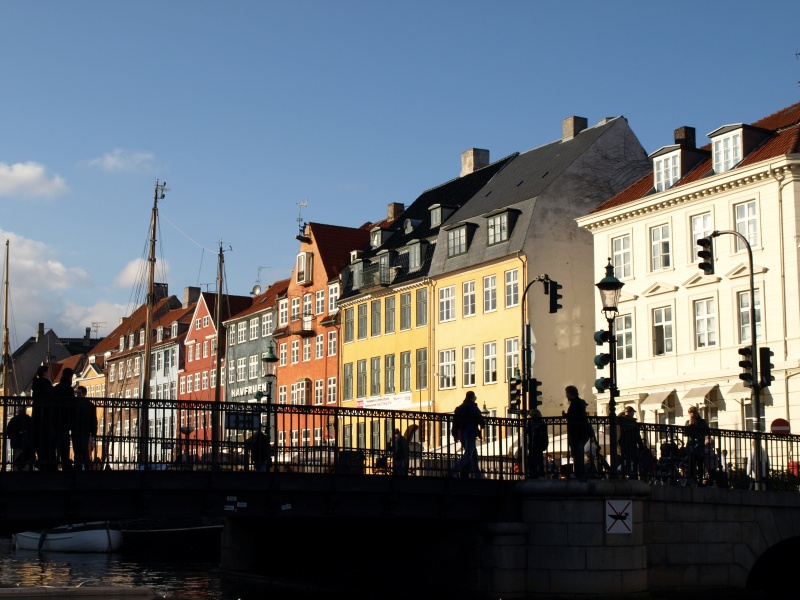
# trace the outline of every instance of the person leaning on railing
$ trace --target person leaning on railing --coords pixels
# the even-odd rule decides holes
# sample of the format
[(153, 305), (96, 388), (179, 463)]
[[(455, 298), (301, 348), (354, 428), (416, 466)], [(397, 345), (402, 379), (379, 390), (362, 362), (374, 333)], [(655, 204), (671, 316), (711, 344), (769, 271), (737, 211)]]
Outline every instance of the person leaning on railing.
[(689, 464), (689, 477), (699, 482), (702, 480), (702, 476), (704, 465), (704, 453), (705, 437), (711, 432), (706, 422), (700, 415), (696, 406), (690, 406), (688, 410), (690, 419), (685, 422), (685, 432), (688, 439), (687, 449)]

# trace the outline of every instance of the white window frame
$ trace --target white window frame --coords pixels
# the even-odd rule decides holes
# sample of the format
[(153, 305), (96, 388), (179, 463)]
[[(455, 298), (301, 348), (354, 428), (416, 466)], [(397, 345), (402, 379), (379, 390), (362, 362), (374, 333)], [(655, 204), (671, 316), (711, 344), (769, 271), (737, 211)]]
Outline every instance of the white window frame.
[(483, 381), (484, 385), (493, 384), (497, 383), (497, 343), (493, 341), (484, 343), (483, 348)]
[(476, 289), (475, 280), (471, 280), (463, 282), (462, 287), (462, 318), (473, 317), (476, 313)]
[(453, 347), (452, 349), (439, 350), (439, 390), (452, 389), (456, 388), (456, 352)]
[[(749, 290), (736, 292), (737, 310), (737, 318), (739, 343), (744, 344), (752, 344), (751, 331), (750, 294)], [(760, 289), (755, 288), (756, 336), (756, 341), (762, 340), (763, 335), (763, 324)]]
[(324, 314), (325, 310), (325, 289), (315, 291), (315, 312), (317, 315)]
[(651, 257), (651, 271), (657, 271), (667, 269), (671, 267), (671, 236), (670, 225), (667, 223), (651, 227), (649, 233), (650, 237)]
[(503, 212), (503, 213), (489, 217), (487, 225), (488, 233), (488, 239), (487, 241), (489, 246), (504, 242), (508, 240), (508, 212)]
[(653, 356), (663, 356), (675, 353), (673, 310), (672, 306), (661, 306), (651, 309), (653, 346), (652, 347)]
[(483, 303), (483, 313), (493, 312), (497, 310), (497, 298), (496, 279), (496, 275), (491, 275), (483, 278), (483, 294), (484, 298)]
[(700, 258), (698, 255), (700, 248), (696, 241), (703, 238), (708, 238), (713, 231), (713, 222), (711, 211), (691, 216), (691, 238), (692, 246), (691, 250), (692, 262), (700, 262)]
[(654, 162), (655, 187), (657, 192), (665, 191), (673, 186), (680, 178), (680, 156), (679, 151), (656, 158)]
[(335, 356), (337, 353), (337, 330), (333, 330), (328, 332), (328, 337), (327, 352), (328, 356)]
[(448, 286), (439, 289), (439, 322), (441, 323), (455, 320), (455, 286)]
[(629, 360), (634, 358), (633, 351), (633, 321), (632, 314), (628, 313), (619, 315), (615, 318), (614, 329), (616, 340), (616, 347), (617, 361)]
[(462, 387), (471, 387), (476, 385), (476, 349), (474, 345), (462, 347)]
[(723, 136), (719, 136), (713, 140), (713, 168), (715, 174), (724, 173), (736, 167), (742, 161), (742, 138), (741, 131), (737, 130)]
[(324, 334), (317, 334), (315, 340), (315, 358), (320, 359), (324, 358), (325, 348), (325, 341)]
[(514, 376), (515, 370), (519, 368), (519, 338), (516, 337), (512, 338), (508, 338), (504, 340), (505, 352), (505, 381), (509, 381)]
[(328, 285), (328, 314), (335, 314), (338, 310), (337, 302), (339, 297), (339, 283)]
[(715, 302), (713, 298), (704, 298), (693, 301), (693, 309), (695, 329), (695, 349), (700, 349), (709, 348), (717, 346), (717, 319)]
[(464, 254), (467, 250), (466, 235), (466, 226), (462, 226), (447, 231), (447, 258)]
[[(750, 200), (733, 205), (734, 210), (735, 230), (746, 238), (752, 248), (757, 247), (759, 243), (758, 220), (758, 207), (755, 200)], [(736, 235), (735, 244), (737, 252), (746, 250), (746, 245)]]
[(519, 269), (512, 269), (505, 272), (505, 308), (511, 308), (519, 305)]
[(620, 279), (629, 278), (632, 274), (631, 235), (627, 232), (626, 234), (612, 238), (611, 242), (612, 254), (612, 262), (614, 269), (614, 276)]

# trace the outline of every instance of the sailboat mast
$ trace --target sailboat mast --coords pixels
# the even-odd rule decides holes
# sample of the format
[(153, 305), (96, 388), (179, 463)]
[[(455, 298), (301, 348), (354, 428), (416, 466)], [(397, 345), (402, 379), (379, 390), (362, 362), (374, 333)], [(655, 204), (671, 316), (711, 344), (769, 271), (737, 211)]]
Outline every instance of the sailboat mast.
[(4, 279), (4, 298), (3, 305), (4, 307), (3, 318), (2, 367), (2, 376), (3, 380), (2, 389), (2, 396), (7, 397), (9, 394), (9, 388), (8, 381), (10, 370), (10, 364), (11, 360), (9, 343), (8, 316), (9, 280), (9, 247), (10, 241), (6, 239)]
[(224, 256), (222, 242), (221, 240), (218, 259), (217, 290), (215, 308), (215, 326), (217, 339), (216, 368), (214, 395), (215, 408), (212, 412), (212, 457), (214, 464), (219, 464), (219, 450), (221, 434), (220, 412), (218, 404), (220, 401), (220, 394), (222, 382), (220, 381), (221, 359), (221, 343), (222, 339), (221, 330), (222, 303), (223, 273)]

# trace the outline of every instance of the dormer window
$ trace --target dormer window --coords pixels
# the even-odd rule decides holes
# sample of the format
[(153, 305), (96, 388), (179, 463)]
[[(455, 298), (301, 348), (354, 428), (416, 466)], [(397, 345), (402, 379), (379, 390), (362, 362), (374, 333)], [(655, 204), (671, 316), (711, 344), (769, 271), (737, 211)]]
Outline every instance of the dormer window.
[(740, 130), (713, 140), (713, 167), (716, 174), (727, 172), (740, 163), (742, 159), (742, 138)]
[(665, 191), (673, 186), (680, 178), (680, 154), (677, 152), (671, 154), (660, 156), (654, 160), (654, 168), (655, 188), (657, 192)]
[(162, 342), (163, 340), (163, 335), (164, 331), (163, 327), (159, 326), (157, 330), (157, 334), (156, 339), (157, 342)]
[(408, 264), (409, 272), (415, 271), (421, 268), (422, 264), (422, 243), (419, 241), (415, 241), (408, 246)]
[(371, 247), (376, 248), (381, 245), (381, 231), (378, 227), (378, 229), (374, 229), (371, 233)]
[(488, 245), (492, 245), (503, 242), (508, 240), (508, 212), (503, 212), (503, 213), (492, 216), (488, 218), (487, 229), (488, 227)]
[(125, 336), (121, 336), (120, 339), (120, 343), (119, 348), (120, 352), (124, 351), (125, 349)]
[(129, 337), (129, 342), (128, 344), (129, 348), (133, 348), (135, 344), (135, 336), (134, 334), (130, 334)]
[(177, 322), (172, 324), (171, 330), (171, 337), (175, 338), (178, 334), (178, 324)]
[(302, 252), (297, 255), (295, 274), (296, 272), (296, 283), (300, 285), (307, 285), (312, 283), (313, 253), (309, 252)]
[(432, 228), (441, 225), (442, 219), (442, 209), (441, 205), (434, 205), (430, 207), (430, 224)]
[(140, 331), (139, 338), (139, 345), (144, 345), (145, 341), (145, 333), (144, 331)]
[(353, 284), (353, 289), (360, 289), (363, 283), (363, 263), (360, 259), (351, 265), (352, 276)]
[(466, 226), (462, 226), (457, 228), (449, 230), (447, 233), (447, 256), (451, 257), (466, 253), (467, 249), (467, 234)]
[(415, 219), (414, 220), (410, 219), (406, 219), (404, 223), (404, 234), (408, 234), (412, 233), (415, 227), (419, 225), (420, 221)]

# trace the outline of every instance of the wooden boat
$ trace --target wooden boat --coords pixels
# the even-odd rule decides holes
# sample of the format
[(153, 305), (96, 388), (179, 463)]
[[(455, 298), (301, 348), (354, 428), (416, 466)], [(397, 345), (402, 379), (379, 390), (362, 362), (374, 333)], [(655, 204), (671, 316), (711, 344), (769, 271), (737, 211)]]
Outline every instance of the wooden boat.
[(113, 600), (117, 599), (134, 600), (150, 600), (161, 597), (152, 588), (146, 587), (91, 586), (78, 585), (70, 587), (54, 586), (42, 586), (20, 587), (0, 588), (0, 598), (41, 599), (53, 599), (68, 598), (72, 600)]
[(39, 531), (29, 531), (12, 534), (12, 542), (17, 550), (35, 550), (59, 552), (115, 552), (122, 546), (122, 533), (120, 529), (105, 521), (66, 525)]

